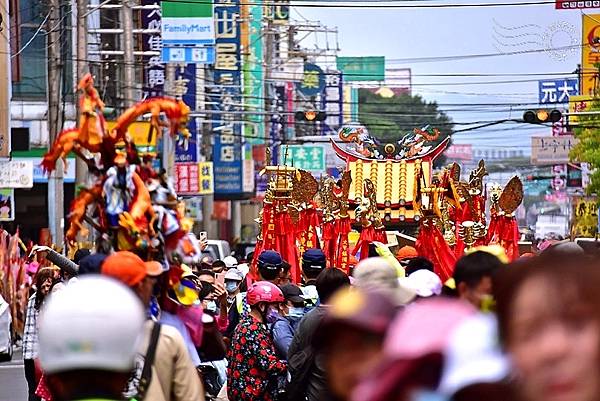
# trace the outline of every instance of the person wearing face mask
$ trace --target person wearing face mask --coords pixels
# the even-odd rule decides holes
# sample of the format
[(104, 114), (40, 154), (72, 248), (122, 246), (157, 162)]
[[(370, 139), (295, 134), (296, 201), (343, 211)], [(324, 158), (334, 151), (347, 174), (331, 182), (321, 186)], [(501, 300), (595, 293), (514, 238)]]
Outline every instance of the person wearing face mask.
[(268, 324), (273, 323), (277, 320), (279, 304), (284, 302), (283, 292), (274, 284), (264, 281), (259, 281), (252, 284), (247, 294), (247, 301), (250, 306), (250, 313), (241, 320), (234, 333), (228, 355), (228, 400), (233, 401), (271, 401), (276, 399), (279, 378), (287, 374), (287, 363), (277, 357), (273, 341), (269, 332)]
[(277, 353), (280, 358), (287, 360), (287, 355), (289, 347), (292, 341), (297, 326), (304, 315), (304, 307), (305, 303), (302, 294), (302, 290), (297, 286), (293, 284), (287, 284), (281, 287), (285, 302), (281, 303), (279, 309), (280, 314), (271, 329)]
[(223, 334), (226, 338), (231, 338), (234, 330), (239, 322), (240, 318), (243, 314), (246, 303), (246, 292), (242, 292), (242, 288), (244, 283), (244, 274), (236, 268), (231, 268), (226, 272), (225, 279), (225, 288), (227, 292), (228, 323), (228, 327)]
[(203, 308), (205, 312), (214, 317), (218, 329), (221, 333), (225, 332), (228, 326), (228, 313), (227, 292), (225, 288), (222, 284), (218, 283), (211, 284), (210, 282), (204, 281), (200, 281), (202, 288), (200, 295), (201, 295)]
[(225, 288), (227, 292), (228, 305), (231, 305), (235, 300), (238, 294), (240, 294), (240, 286), (245, 276), (236, 268), (230, 268), (226, 273), (224, 278), (225, 280)]
[(495, 255), (486, 251), (478, 250), (463, 257), (457, 261), (453, 276), (459, 300), (460, 299), (470, 303), (478, 309), (487, 309), (492, 301), (492, 292), (493, 290), (492, 281), (493, 276), (503, 267), (503, 262)]

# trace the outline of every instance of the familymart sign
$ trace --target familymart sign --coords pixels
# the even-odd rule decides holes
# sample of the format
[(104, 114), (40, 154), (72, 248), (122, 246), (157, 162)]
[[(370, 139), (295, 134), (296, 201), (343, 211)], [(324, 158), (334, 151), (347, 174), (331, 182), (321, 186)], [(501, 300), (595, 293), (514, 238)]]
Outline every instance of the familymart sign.
[(161, 27), (163, 46), (181, 45), (185, 46), (214, 45), (215, 41), (213, 14), (213, 5), (212, 1), (204, 0), (186, 0), (186, 2), (165, 1), (161, 1), (162, 21)]

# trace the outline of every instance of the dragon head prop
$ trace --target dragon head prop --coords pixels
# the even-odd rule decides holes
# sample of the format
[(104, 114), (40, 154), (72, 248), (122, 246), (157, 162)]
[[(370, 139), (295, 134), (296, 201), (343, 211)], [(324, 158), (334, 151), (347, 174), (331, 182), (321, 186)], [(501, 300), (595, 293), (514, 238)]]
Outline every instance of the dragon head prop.
[(86, 90), (89, 88), (94, 86), (94, 79), (91, 73), (86, 73), (81, 79), (78, 84), (77, 90)]
[(189, 106), (185, 104), (182, 100), (177, 100), (177, 105), (169, 112), (168, 110), (166, 113), (170, 123), (170, 133), (172, 137), (179, 136), (185, 140), (189, 139), (190, 135), (187, 125), (189, 123), (190, 115), (190, 110)]

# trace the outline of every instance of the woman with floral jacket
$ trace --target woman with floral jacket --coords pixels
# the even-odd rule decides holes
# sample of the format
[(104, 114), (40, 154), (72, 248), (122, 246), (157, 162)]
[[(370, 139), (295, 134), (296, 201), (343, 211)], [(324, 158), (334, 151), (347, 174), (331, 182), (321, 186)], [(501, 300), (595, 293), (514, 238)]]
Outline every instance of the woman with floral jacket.
[(230, 401), (271, 401), (276, 400), (279, 378), (286, 375), (287, 369), (286, 361), (279, 360), (276, 354), (274, 344), (267, 325), (274, 322), (278, 315), (278, 304), (284, 302), (283, 294), (279, 288), (273, 284), (265, 281), (260, 281), (253, 284), (247, 294), (247, 299), (251, 309), (249, 314), (241, 320), (234, 333), (228, 357), (229, 362), (228, 373), (228, 397)]

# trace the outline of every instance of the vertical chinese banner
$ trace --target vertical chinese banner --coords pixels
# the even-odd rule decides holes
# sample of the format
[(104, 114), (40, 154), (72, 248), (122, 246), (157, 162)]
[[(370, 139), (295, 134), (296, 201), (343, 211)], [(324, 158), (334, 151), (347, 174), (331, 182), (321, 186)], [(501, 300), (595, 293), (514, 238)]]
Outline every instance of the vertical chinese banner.
[(10, 140), (11, 140), (10, 116), (11, 84), (11, 55), (9, 39), (11, 36), (9, 30), (9, 24), (10, 20), (9, 12), (8, 1), (4, 0), (0, 0), (0, 15), (2, 23), (3, 32), (0, 38), (0, 53), (2, 60), (0, 63), (0, 158), (5, 158), (10, 156), (11, 148)]
[(594, 238), (598, 232), (598, 214), (597, 197), (577, 197), (573, 199), (573, 217), (571, 231), (571, 236), (575, 238), (579, 237)]
[(144, 99), (163, 95), (165, 80), (165, 65), (162, 63), (160, 53), (162, 48), (161, 27), (161, 12), (159, 0), (141, 0), (142, 6), (155, 6), (153, 9), (141, 9), (141, 21), (143, 29), (146, 29), (150, 32), (142, 34), (142, 50), (157, 52), (157, 55), (147, 56), (143, 57), (144, 78), (143, 83), (143, 97)]
[(213, 162), (198, 162), (199, 180), (199, 194), (204, 195), (213, 194), (214, 190), (213, 189)]
[(216, 0), (214, 9), (215, 23), (215, 43), (214, 88), (210, 96), (213, 110), (212, 119), (212, 130), (214, 138), (213, 155), (214, 190), (216, 198), (238, 199), (242, 197), (243, 189), (243, 159), (241, 138), (242, 134), (241, 112), (241, 31), (240, 16), (241, 10), (239, 0)]
[(200, 193), (200, 171), (198, 163), (176, 163), (174, 167), (174, 175), (175, 191), (180, 195), (196, 195)]
[(600, 35), (600, 14), (588, 15), (583, 13), (582, 22), (582, 70), (581, 95), (592, 96), (596, 94), (598, 85), (599, 74), (596, 64), (600, 62), (600, 41), (597, 40)]
[[(196, 64), (182, 64), (175, 67), (175, 73), (173, 85), (176, 96), (180, 97), (183, 101), (192, 111), (196, 110)], [(187, 142), (179, 141), (175, 143), (175, 163), (188, 162), (198, 162), (198, 132), (195, 118), (191, 118), (187, 126), (190, 136)]]
[(243, 96), (245, 108), (248, 113), (244, 127), (244, 137), (251, 145), (264, 143), (264, 136), (265, 130), (263, 113), (265, 109), (263, 53), (263, 37), (262, 33), (263, 9), (262, 0), (257, 0), (246, 6), (248, 8), (247, 29), (246, 50), (244, 54), (243, 73)]
[(342, 124), (339, 117), (342, 115), (342, 90), (341, 92), (342, 80), (341, 73), (335, 70), (329, 69), (326, 74), (326, 86), (321, 98), (321, 108), (327, 115), (326, 119), (321, 125), (322, 135), (335, 135), (338, 129)]

